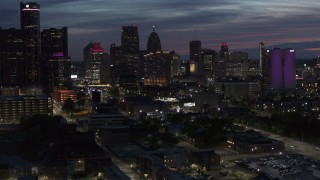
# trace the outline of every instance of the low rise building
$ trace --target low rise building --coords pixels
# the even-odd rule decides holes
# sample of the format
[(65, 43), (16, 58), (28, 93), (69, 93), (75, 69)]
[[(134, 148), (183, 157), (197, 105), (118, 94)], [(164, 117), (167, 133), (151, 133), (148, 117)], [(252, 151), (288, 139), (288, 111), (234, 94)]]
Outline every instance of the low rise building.
[(190, 152), (189, 157), (189, 163), (192, 164), (196, 164), (200, 166), (200, 167), (204, 167), (207, 169), (205, 170), (209, 170), (214, 166), (219, 166), (220, 164), (220, 157), (219, 155), (215, 153), (216, 152), (212, 150), (208, 150), (206, 151), (194, 151)]
[(2, 124), (13, 123), (19, 123), (21, 118), (24, 117), (28, 117), (37, 114), (49, 115), (49, 116), (53, 114), (53, 108), (52, 101), (51, 97), (50, 97), (43, 95), (41, 96), (0, 96), (0, 123)]
[(69, 98), (74, 102), (78, 101), (77, 100), (77, 92), (73, 90), (65, 90), (54, 88), (53, 89), (52, 98), (57, 102), (62, 103), (67, 99)]
[(227, 144), (228, 142), (228, 147), (240, 153), (246, 154), (247, 153), (253, 154), (254, 153), (262, 153), (283, 152), (285, 147), (285, 146), (284, 142), (268, 138), (262, 135), (261, 133), (253, 131), (248, 131), (246, 132), (237, 132), (230, 136), (228, 139)]

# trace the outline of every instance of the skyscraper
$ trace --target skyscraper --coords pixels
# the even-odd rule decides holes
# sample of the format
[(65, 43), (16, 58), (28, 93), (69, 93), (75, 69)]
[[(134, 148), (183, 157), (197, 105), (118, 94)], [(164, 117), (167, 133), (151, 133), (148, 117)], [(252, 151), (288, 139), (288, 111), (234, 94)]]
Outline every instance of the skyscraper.
[(155, 31), (155, 27), (153, 25), (153, 33), (152, 31), (148, 39), (147, 50), (148, 52), (161, 51), (161, 44), (160, 39), (158, 35)]
[(140, 60), (139, 55), (139, 40), (138, 27), (136, 26), (124, 26), (122, 27), (121, 44), (122, 53), (126, 66), (126, 72), (128, 72), (128, 74), (137, 76), (140, 74), (139, 69)]
[(260, 42), (259, 45), (259, 61), (260, 59), (259, 63), (260, 61), (259, 66), (260, 70), (262, 70), (263, 64), (263, 56), (265, 51), (265, 47), (263, 42)]
[(0, 27), (0, 85), (9, 86), (20, 86), (24, 84), (25, 80), (25, 76), (24, 55), (23, 50), (24, 52), (23, 34), (21, 30), (12, 28), (8, 29), (1, 29)]
[(284, 90), (293, 89), (296, 87), (295, 76), (295, 50), (290, 48), (288, 49), (281, 49), (275, 48), (271, 50), (266, 50), (268, 51), (266, 52), (271, 51), (271, 64), (270, 62), (271, 68), (271, 88), (277, 90)]
[(221, 45), (220, 54), (220, 58), (223, 59), (227, 60), (228, 58), (229, 53), (228, 48), (228, 46), (226, 42), (222, 42)]
[(71, 66), (70, 57), (68, 57), (68, 38), (67, 27), (64, 27), (61, 29), (52, 28), (48, 29), (44, 29), (41, 33), (41, 37), (42, 65), (42, 75), (43, 83), (47, 85), (51, 88), (55, 86), (59, 87), (64, 85), (65, 83), (70, 82), (71, 70)]
[(104, 54), (104, 50), (100, 45), (100, 43), (92, 43), (90, 42), (84, 49), (84, 62), (85, 78), (88, 82), (90, 84), (100, 84), (100, 75), (101, 64), (103, 60)]
[(41, 42), (42, 56), (46, 56), (44, 57), (51, 56), (68, 56), (68, 32), (67, 27), (64, 27), (60, 29), (55, 28), (45, 29), (41, 32)]
[(261, 76), (261, 93), (262, 95), (266, 94), (266, 93), (271, 87), (270, 88), (271, 72), (271, 64), (270, 66), (271, 60), (271, 54), (270, 50), (266, 50), (262, 51), (262, 60), (261, 65), (262, 63)]
[(276, 48), (272, 49), (266, 49), (263, 55), (262, 68), (262, 83), (261, 85), (262, 89), (262, 93), (265, 94), (269, 90), (288, 90), (293, 89), (296, 87), (295, 76), (295, 50), (290, 48), (288, 49), (282, 49)]
[(172, 59), (175, 54), (174, 52), (166, 51), (155, 51), (144, 55), (144, 85), (159, 86), (164, 86), (170, 83), (171, 73), (171, 63)]
[(124, 26), (122, 27), (121, 44), (123, 54), (127, 56), (133, 54), (135, 54), (139, 52), (139, 42), (138, 27), (136, 26)]
[(217, 54), (216, 51), (215, 51), (211, 49), (202, 49), (203, 72), (206, 79), (209, 80), (213, 80), (214, 78), (215, 72), (216, 54)]
[(202, 75), (203, 68), (203, 64), (201, 56), (201, 49), (202, 51), (201, 45), (201, 41), (197, 40), (193, 40), (195, 41), (191, 41), (189, 45), (190, 61), (190, 71), (193, 75), (194, 74)]
[(40, 71), (41, 67), (40, 56), (41, 49), (40, 48), (40, 5), (33, 2), (29, 2), (25, 3), (21, 2), (20, 5), (20, 12), (21, 30), (23, 31), (24, 43), (24, 52), (26, 71), (26, 85), (41, 85), (40, 76)]

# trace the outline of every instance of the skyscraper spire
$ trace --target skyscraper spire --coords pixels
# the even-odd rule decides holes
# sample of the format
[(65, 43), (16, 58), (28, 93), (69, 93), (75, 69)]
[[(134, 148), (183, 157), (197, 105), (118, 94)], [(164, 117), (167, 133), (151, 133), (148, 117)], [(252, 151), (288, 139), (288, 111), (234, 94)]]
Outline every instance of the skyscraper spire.
[(153, 26), (153, 32), (151, 32), (149, 37), (148, 39), (147, 50), (148, 52), (159, 51), (161, 50), (161, 44), (160, 39), (158, 35), (155, 31), (155, 26)]

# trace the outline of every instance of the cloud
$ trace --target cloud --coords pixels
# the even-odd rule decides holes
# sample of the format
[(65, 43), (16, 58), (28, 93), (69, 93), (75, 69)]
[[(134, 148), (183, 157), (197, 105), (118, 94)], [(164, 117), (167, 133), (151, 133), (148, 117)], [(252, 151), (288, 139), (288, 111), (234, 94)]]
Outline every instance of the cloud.
[[(226, 41), (230, 45), (230, 49), (239, 49), (256, 48), (257, 44), (262, 41), (270, 45), (276, 45), (288, 43), (300, 43), (306, 46), (305, 42), (314, 42), (320, 40), (318, 35), (320, 30), (319, 23), (320, 1), (316, 0), (306, 0), (302, 2), (297, 0), (271, 0), (265, 1), (241, 0), (199, 0), (195, 1), (185, 0), (108, 0), (40, 0), (36, 1), (41, 5), (41, 27), (60, 27), (65, 26), (69, 27), (69, 37), (70, 55), (76, 59), (81, 59), (83, 47), (88, 43), (88, 39), (92, 39), (97, 41), (101, 41), (108, 47), (108, 43), (115, 42), (120, 45), (121, 26), (133, 24), (139, 26), (140, 42), (141, 49), (145, 48), (148, 35), (152, 30), (152, 25), (156, 25), (156, 29), (161, 39), (162, 45), (165, 49), (174, 50), (183, 55), (188, 54), (187, 51), (189, 45), (189, 41), (196, 38), (202, 41), (203, 46), (218, 49), (221, 41)], [(2, 28), (15, 27), (20, 27), (19, 22), (19, 6), (20, 0), (0, 0), (0, 20)], [(310, 52), (305, 55), (310, 57), (315, 55), (314, 51), (302, 50), (307, 48), (318, 47), (318, 46), (300, 48), (303, 52)]]
[(302, 50), (311, 51), (320, 51), (320, 47), (316, 47), (312, 48), (305, 48)]

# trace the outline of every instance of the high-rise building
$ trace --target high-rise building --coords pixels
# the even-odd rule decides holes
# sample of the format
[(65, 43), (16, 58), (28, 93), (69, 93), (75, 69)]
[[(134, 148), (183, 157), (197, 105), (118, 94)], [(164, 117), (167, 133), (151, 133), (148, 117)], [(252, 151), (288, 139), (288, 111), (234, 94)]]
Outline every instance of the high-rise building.
[(190, 70), (191, 74), (203, 75), (202, 74), (203, 68), (203, 64), (201, 56), (201, 49), (202, 51), (201, 45), (201, 41), (197, 40), (193, 40), (195, 41), (191, 41), (189, 45), (190, 59)]
[(65, 56), (51, 56), (47, 61), (47, 72), (43, 74), (47, 74), (48, 81), (48, 85), (50, 88), (55, 87), (67, 87), (70, 85), (71, 81), (71, 61), (69, 57)]
[(282, 49), (276, 48), (272, 49), (266, 49), (263, 55), (262, 70), (262, 93), (265, 93), (264, 94), (269, 90), (287, 90), (294, 89), (296, 86), (295, 75), (295, 50), (290, 48), (288, 49)]
[(261, 76), (261, 93), (262, 95), (266, 94), (271, 87), (270, 84), (271, 76), (271, 64), (270, 66), (271, 60), (271, 54), (270, 50), (265, 50), (265, 48), (262, 52), (261, 56), (262, 60), (261, 65), (262, 63)]
[(8, 29), (1, 29), (0, 27), (0, 85), (9, 86), (15, 86), (19, 85), (20, 86), (24, 84), (25, 80), (24, 49), (23, 34), (21, 30), (16, 29), (12, 28)]
[(228, 46), (226, 42), (222, 42), (221, 44), (220, 55), (221, 60), (222, 59), (226, 59), (227, 60), (229, 55)]
[(277, 90), (286, 90), (293, 89), (296, 87), (295, 74), (295, 50), (290, 48), (288, 49), (281, 49), (275, 48), (271, 50), (266, 50), (268, 51), (266, 52), (271, 51), (271, 64), (270, 62), (271, 68), (271, 88)]
[(144, 85), (157, 86), (164, 86), (170, 83), (171, 73), (171, 62), (173, 57), (173, 53), (169, 51), (157, 51), (155, 52), (151, 52), (147, 54), (144, 55)]
[(85, 79), (87, 80), (89, 84), (100, 84), (100, 78), (101, 72), (100, 74), (101, 65), (104, 55), (104, 50), (100, 45), (100, 43), (89, 43), (84, 49), (84, 61)]
[(171, 67), (171, 78), (173, 78), (179, 76), (180, 59), (180, 58), (179, 54), (178, 54), (174, 52), (172, 52), (172, 56)]
[(64, 27), (61, 29), (52, 28), (48, 29), (44, 29), (41, 33), (41, 42), (42, 60), (43, 64), (42, 69), (42, 75), (43, 83), (48, 86), (52, 88), (53, 87), (59, 87), (71, 81), (71, 66), (70, 57), (68, 57), (68, 38), (67, 27)]
[(233, 52), (229, 53), (228, 58), (228, 59), (226, 62), (226, 75), (229, 76), (238, 77), (242, 77), (242, 72), (246, 69), (248, 69), (248, 54), (247, 52), (235, 51), (237, 52)]
[(43, 31), (41, 33), (41, 44), (42, 56), (46, 56), (44, 57), (51, 56), (55, 56), (53, 57), (60, 56), (58, 57), (64, 56), (68, 56), (68, 32), (67, 27), (64, 27), (60, 29), (53, 28), (47, 29), (43, 29)]
[(111, 84), (115, 84), (118, 80), (120, 76), (121, 76), (126, 73), (125, 68), (126, 64), (124, 61), (123, 55), (122, 54), (122, 50), (120, 46), (116, 46), (113, 42), (110, 46), (110, 62), (111, 80)]
[(139, 48), (139, 40), (138, 27), (136, 26), (123, 26), (122, 28), (121, 43), (122, 51), (124, 55), (133, 54), (134, 54), (138, 53), (140, 49)]
[(216, 53), (217, 55), (216, 51), (215, 51), (211, 49), (202, 49), (203, 73), (206, 79), (211, 80), (215, 78), (214, 76), (215, 74), (215, 69)]
[(139, 45), (139, 40), (138, 27), (136, 26), (123, 26), (122, 28), (121, 43), (121, 47), (123, 56), (126, 66), (126, 72), (127, 72), (131, 75), (135, 75), (137, 76), (141, 74), (139, 71), (139, 66), (140, 62), (139, 53), (140, 50)]
[(150, 35), (148, 39), (147, 50), (148, 52), (161, 51), (161, 43), (160, 39), (158, 35), (155, 31), (155, 27), (153, 25), (153, 31)]
[(23, 32), (24, 51), (26, 74), (26, 85), (41, 85), (40, 75), (41, 64), (40, 57), (41, 52), (40, 45), (40, 5), (34, 2), (29, 2), (25, 3), (21, 2), (20, 5), (20, 13), (21, 29)]
[(260, 62), (259, 65), (260, 63), (259, 67), (261, 71), (263, 67), (263, 56), (265, 52), (265, 46), (263, 42), (260, 42), (259, 45), (259, 61)]

